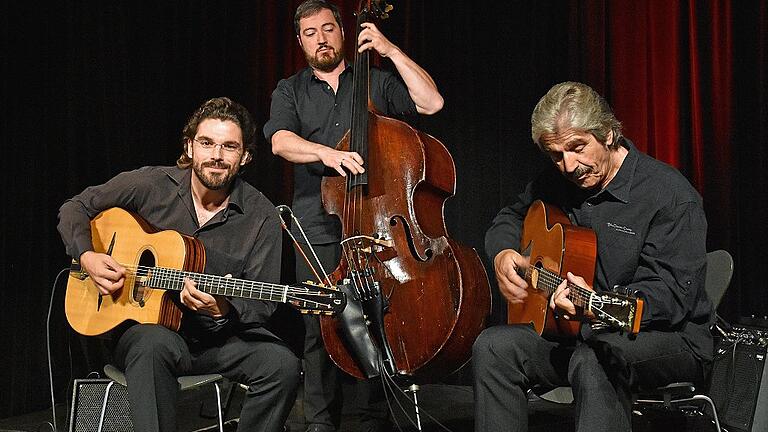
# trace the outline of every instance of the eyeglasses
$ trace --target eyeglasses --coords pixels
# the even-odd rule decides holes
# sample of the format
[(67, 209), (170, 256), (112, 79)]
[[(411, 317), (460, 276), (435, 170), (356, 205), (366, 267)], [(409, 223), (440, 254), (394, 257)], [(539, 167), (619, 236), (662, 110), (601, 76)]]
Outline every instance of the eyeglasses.
[(212, 141), (205, 139), (201, 139), (193, 138), (193, 141), (197, 142), (204, 150), (213, 150), (216, 146), (220, 147), (224, 151), (233, 153), (238, 152), (243, 148), (239, 143), (235, 142), (216, 143)]

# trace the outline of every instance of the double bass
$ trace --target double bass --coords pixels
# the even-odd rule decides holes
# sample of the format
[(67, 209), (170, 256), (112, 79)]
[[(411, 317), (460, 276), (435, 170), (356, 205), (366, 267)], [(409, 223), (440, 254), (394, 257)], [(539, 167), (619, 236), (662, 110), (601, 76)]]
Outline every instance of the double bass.
[[(443, 214), (445, 201), (456, 192), (456, 169), (451, 155), (441, 142), (401, 121), (378, 114), (369, 95), (369, 52), (355, 54), (354, 67), (354, 87), (351, 128), (336, 146), (338, 150), (358, 152), (364, 160), (366, 171), (362, 174), (323, 178), (321, 187), (323, 204), (327, 212), (340, 218), (342, 227), (342, 255), (340, 264), (331, 275), (332, 283), (351, 285), (356, 297), (365, 300), (378, 299), (383, 306), (381, 311), (366, 311), (367, 319), (379, 327), (379, 341), (388, 373), (407, 378), (410, 382), (425, 382), (454, 372), (470, 359), (472, 343), (483, 329), (490, 310), (490, 285), (482, 262), (474, 249), (462, 245), (448, 237)], [(367, 377), (352, 353), (336, 317), (321, 317), (322, 336), (329, 356), (344, 372), (359, 378)], [(357, 17), (357, 34), (362, 23), (386, 16), (390, 6), (381, 1), (369, 0), (361, 2)]]

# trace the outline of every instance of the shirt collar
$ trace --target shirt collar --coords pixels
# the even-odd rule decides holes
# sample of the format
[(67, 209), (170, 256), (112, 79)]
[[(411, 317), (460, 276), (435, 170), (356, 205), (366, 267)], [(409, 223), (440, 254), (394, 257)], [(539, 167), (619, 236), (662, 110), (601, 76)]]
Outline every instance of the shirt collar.
[[(308, 74), (311, 81), (321, 83), (325, 83), (325, 81), (319, 78), (314, 74), (314, 70), (311, 66), (307, 66), (306, 70), (305, 68), (307, 74)], [(340, 77), (349, 74), (351, 74), (353, 68), (351, 64), (347, 62), (346, 65), (345, 69), (341, 72)]]
[(632, 142), (624, 137), (621, 143), (628, 151), (628, 153), (614, 178), (609, 183), (606, 188), (598, 193), (609, 193), (624, 203), (630, 203), (630, 194), (637, 162), (639, 158), (638, 151)]
[[(177, 185), (178, 189), (178, 195), (191, 205), (191, 182), (192, 168), (183, 169), (175, 167), (168, 167), (164, 170), (169, 179)], [(244, 214), (243, 195), (243, 188), (241, 176), (239, 174), (235, 177), (230, 194), (228, 204), (228, 208)], [(191, 212), (194, 214), (193, 207)]]

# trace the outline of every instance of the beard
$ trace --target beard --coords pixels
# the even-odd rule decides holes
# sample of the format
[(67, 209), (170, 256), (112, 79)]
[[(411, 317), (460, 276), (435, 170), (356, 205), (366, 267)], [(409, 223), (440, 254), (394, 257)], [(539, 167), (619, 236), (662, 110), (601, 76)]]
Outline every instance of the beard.
[[(203, 185), (210, 190), (220, 190), (229, 187), (238, 171), (238, 165), (233, 166), (222, 162), (203, 162), (193, 164), (193, 169), (195, 174)], [(205, 171), (205, 168), (217, 168), (226, 169), (226, 172), (222, 174), (218, 173), (210, 173)]]
[(328, 51), (324, 51), (320, 53), (316, 53), (313, 55), (305, 52), (305, 57), (309, 65), (313, 68), (323, 72), (330, 72), (340, 64), (343, 59), (342, 54), (334, 48)]

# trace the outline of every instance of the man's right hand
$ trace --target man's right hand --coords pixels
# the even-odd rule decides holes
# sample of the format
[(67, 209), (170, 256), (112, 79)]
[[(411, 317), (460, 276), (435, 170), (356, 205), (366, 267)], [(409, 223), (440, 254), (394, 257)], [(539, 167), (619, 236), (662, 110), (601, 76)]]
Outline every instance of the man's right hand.
[(524, 270), (528, 267), (529, 260), (516, 251), (511, 249), (506, 249), (498, 253), (494, 259), (494, 267), (499, 289), (501, 293), (510, 303), (514, 304), (523, 303), (528, 295), (527, 289), (528, 283), (518, 273), (518, 269)]
[(348, 152), (336, 150), (330, 147), (322, 146), (324, 147), (318, 155), (322, 163), (326, 166), (334, 169), (342, 176), (347, 176), (344, 168), (352, 174), (362, 174), (365, 170), (362, 166), (364, 162), (361, 156), (356, 152)]
[(92, 251), (86, 251), (80, 257), (79, 262), (81, 266), (88, 274), (102, 295), (108, 295), (122, 288), (124, 284), (126, 269), (118, 263), (109, 255)]

